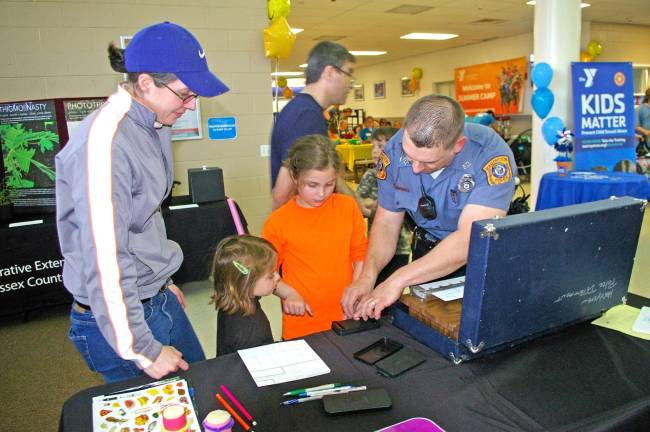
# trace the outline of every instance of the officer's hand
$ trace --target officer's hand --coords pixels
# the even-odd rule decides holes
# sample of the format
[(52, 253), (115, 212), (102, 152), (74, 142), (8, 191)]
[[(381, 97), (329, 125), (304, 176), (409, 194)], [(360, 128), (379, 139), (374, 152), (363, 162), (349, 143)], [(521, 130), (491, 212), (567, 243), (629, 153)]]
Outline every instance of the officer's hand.
[(360, 278), (349, 285), (345, 290), (341, 300), (341, 304), (346, 317), (347, 318), (351, 318), (354, 316), (355, 308), (362, 297), (366, 296), (372, 292), (373, 284), (365, 281)]
[(377, 286), (373, 291), (362, 298), (361, 299), (355, 309), (353, 316), (354, 319), (361, 319), (366, 320), (370, 318), (380, 319), (382, 310), (391, 305), (399, 298), (403, 291), (403, 287), (392, 284), (388, 279), (386, 281)]
[(144, 370), (146, 374), (155, 379), (159, 379), (168, 374), (177, 371), (179, 368), (183, 370), (188, 370), (189, 366), (187, 362), (182, 357), (182, 353), (171, 346), (163, 346), (161, 351), (154, 363)]

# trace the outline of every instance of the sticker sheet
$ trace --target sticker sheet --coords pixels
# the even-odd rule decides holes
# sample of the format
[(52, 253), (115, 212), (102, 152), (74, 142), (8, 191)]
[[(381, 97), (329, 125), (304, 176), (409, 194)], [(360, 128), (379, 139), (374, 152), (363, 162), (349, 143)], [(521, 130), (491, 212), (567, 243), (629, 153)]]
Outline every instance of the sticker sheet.
[(189, 428), (187, 432), (201, 432), (200, 423), (197, 418), (187, 382), (183, 379), (177, 377), (129, 389), (116, 393), (94, 397), (92, 406), (93, 412), (93, 432), (150, 432), (162, 430), (162, 410), (169, 405), (178, 404), (184, 405)]

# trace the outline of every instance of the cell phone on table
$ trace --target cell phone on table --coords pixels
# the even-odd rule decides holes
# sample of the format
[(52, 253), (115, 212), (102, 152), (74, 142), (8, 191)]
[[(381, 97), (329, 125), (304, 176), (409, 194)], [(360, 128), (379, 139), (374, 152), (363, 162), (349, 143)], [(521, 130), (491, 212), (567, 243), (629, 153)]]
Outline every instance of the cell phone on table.
[(375, 364), (378, 373), (383, 376), (393, 378), (425, 362), (426, 358), (424, 355), (407, 347), (392, 355), (379, 361)]
[(329, 395), (323, 396), (323, 405), (324, 409), (327, 414), (340, 414), (352, 412), (391, 408), (392, 401), (389, 395), (384, 388), (363, 391)]
[(341, 335), (346, 335), (373, 329), (380, 327), (380, 321), (373, 319), (369, 319), (365, 321), (361, 319), (357, 320), (351, 319), (339, 321), (334, 321), (332, 324), (332, 329), (336, 334)]
[(402, 344), (384, 336), (383, 338), (360, 350), (353, 354), (353, 357), (367, 364), (372, 365), (400, 350), (403, 346)]

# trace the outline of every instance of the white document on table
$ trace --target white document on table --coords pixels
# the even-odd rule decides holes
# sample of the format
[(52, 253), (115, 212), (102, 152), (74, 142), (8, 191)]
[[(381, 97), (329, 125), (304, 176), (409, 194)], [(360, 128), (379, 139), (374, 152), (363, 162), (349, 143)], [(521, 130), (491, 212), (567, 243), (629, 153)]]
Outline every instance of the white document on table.
[(638, 317), (632, 327), (633, 331), (650, 334), (650, 307), (643, 306), (641, 310)]
[(329, 373), (330, 369), (306, 341), (300, 340), (281, 342), (237, 351), (258, 387), (287, 382), (325, 374)]
[(436, 297), (444, 301), (450, 301), (458, 299), (463, 298), (464, 292), (464, 285), (459, 286), (447, 289), (440, 290), (431, 292), (431, 294)]

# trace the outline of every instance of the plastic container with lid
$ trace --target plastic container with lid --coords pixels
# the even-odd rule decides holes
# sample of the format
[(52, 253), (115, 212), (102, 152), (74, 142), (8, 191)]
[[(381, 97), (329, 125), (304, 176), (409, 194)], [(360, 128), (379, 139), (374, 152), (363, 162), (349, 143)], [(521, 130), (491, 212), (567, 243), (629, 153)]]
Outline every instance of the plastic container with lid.
[(231, 430), (234, 425), (234, 420), (228, 412), (223, 410), (214, 410), (207, 415), (203, 422), (203, 425), (205, 432), (231, 432)]

